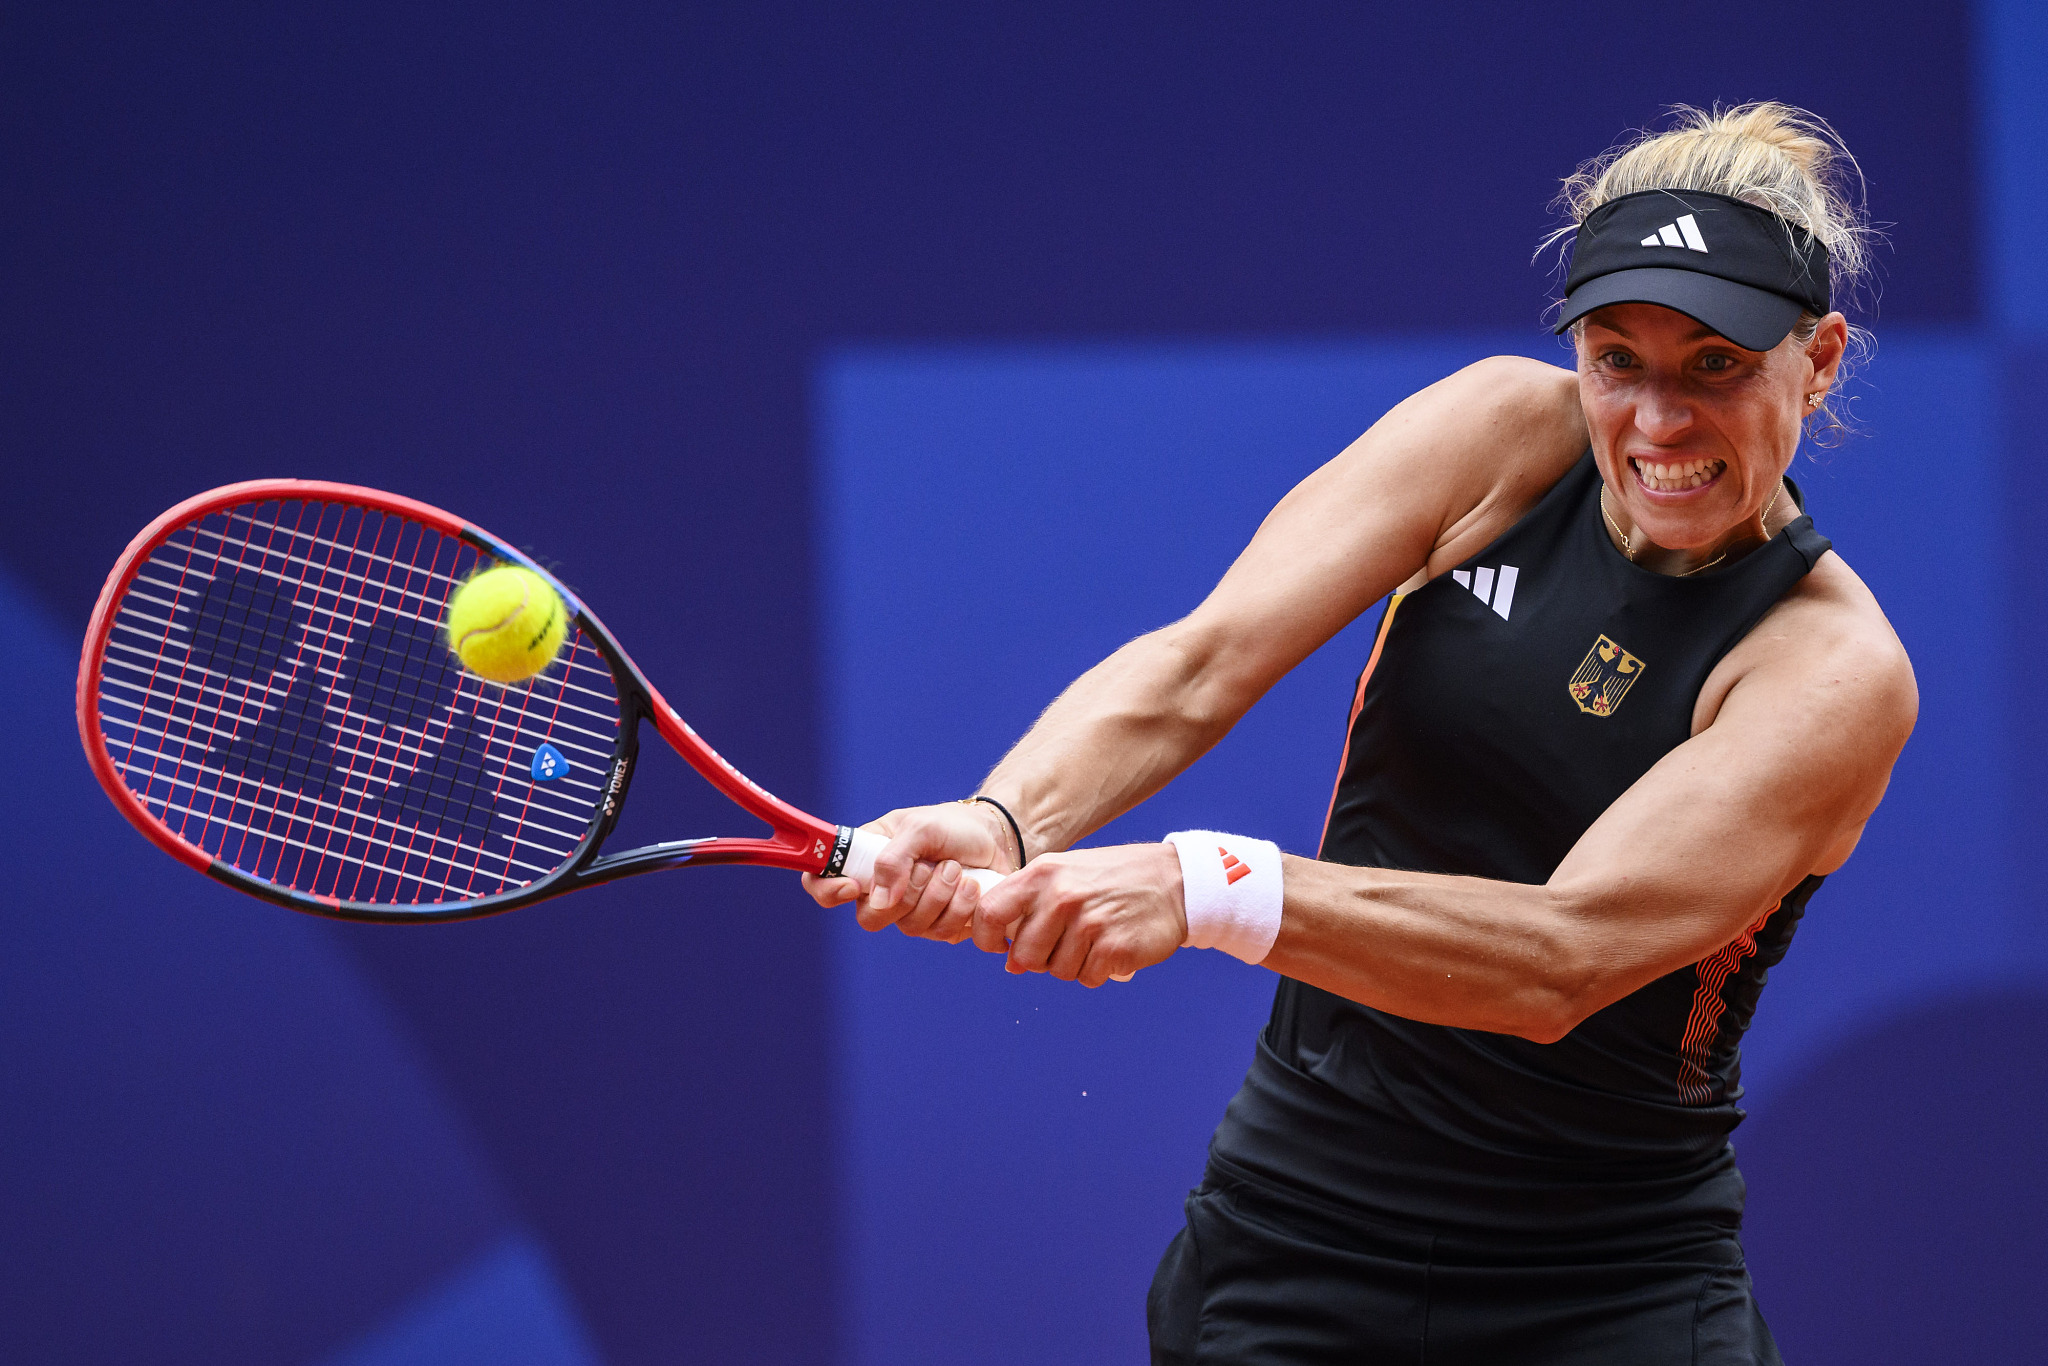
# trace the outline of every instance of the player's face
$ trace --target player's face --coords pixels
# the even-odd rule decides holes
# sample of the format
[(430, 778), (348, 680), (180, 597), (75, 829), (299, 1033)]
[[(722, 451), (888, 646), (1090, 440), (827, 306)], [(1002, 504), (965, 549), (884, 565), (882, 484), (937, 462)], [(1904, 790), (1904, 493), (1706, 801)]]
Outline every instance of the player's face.
[(1746, 528), (1753, 528), (1796, 450), (1809, 394), (1831, 383), (1847, 335), (1839, 314), (1830, 314), (1807, 344), (1788, 337), (1769, 352), (1747, 351), (1681, 313), (1654, 304), (1619, 304), (1588, 315), (1577, 346), (1580, 391), (1598, 465), (1617, 510), (1656, 545), (1675, 550), (1715, 551)]

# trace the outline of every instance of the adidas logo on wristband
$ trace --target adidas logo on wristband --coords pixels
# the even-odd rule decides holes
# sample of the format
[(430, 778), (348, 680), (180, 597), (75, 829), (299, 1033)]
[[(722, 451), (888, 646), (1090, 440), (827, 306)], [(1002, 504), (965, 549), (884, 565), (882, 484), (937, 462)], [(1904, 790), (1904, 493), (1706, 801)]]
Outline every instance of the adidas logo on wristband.
[(1219, 949), (1254, 965), (1265, 959), (1277, 937), (1284, 901), (1280, 850), (1273, 842), (1208, 831), (1183, 831), (1166, 838), (1175, 847), (1181, 865), (1188, 932), (1184, 947)]
[(1227, 884), (1233, 884), (1251, 871), (1250, 866), (1238, 859), (1220, 844), (1217, 851), (1221, 855)]

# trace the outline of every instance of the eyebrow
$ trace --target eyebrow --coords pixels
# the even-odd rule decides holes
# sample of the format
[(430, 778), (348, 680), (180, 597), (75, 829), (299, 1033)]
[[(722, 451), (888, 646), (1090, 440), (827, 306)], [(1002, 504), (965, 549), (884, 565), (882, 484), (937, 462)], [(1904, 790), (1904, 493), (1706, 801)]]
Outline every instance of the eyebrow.
[[(1616, 333), (1631, 341), (1636, 340), (1635, 335), (1625, 328), (1613, 322), (1601, 322), (1589, 319), (1590, 326)], [(1709, 327), (1702, 325), (1681, 339), (1685, 344), (1720, 335)]]

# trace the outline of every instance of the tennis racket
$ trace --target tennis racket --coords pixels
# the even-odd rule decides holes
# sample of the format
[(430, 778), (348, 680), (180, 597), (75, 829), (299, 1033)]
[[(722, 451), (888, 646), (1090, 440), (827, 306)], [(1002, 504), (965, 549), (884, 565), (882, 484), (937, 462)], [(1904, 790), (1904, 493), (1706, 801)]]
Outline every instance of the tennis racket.
[[(316, 481), (259, 479), (206, 492), (165, 512), (131, 542), (101, 592), (85, 641), (77, 688), (78, 727), (95, 774), (127, 819), (168, 854), (234, 888), (301, 911), (359, 921), (452, 920), (501, 912), (630, 874), (721, 863), (759, 864), (870, 881), (883, 836), (820, 820), (771, 795), (729, 764), (687, 725), (574, 593), (520, 550), (432, 506), (368, 488)], [(560, 654), (538, 678), (506, 687), (462, 670), (440, 633), (449, 596), (472, 572), (497, 561), (537, 572), (558, 591), (572, 618)], [(644, 720), (717, 790), (772, 827), (770, 838), (694, 837), (604, 854), (631, 782)], [(1002, 874), (970, 870), (985, 889)]]

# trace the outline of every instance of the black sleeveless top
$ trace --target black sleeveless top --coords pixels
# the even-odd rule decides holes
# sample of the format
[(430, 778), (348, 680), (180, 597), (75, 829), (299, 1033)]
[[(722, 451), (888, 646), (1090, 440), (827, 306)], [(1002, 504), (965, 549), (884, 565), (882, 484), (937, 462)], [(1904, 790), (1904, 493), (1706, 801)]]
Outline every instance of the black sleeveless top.
[[(1319, 856), (1335, 862), (1542, 884), (1598, 816), (1665, 754), (1689, 738), (1696, 697), (1712, 668), (1830, 547), (1805, 515), (1734, 564), (1681, 579), (1631, 564), (1607, 537), (1599, 504), (1600, 479), (1590, 452), (1512, 529), (1464, 565), (1389, 603), (1354, 701), (1347, 750)], [(1495, 1230), (1611, 1227), (1688, 1216), (1738, 1223), (1743, 1195), (1726, 1136), (1741, 1121), (1738, 1046), (1770, 967), (1782, 958), (1817, 877), (1809, 877), (1729, 946), (1602, 1009), (1556, 1043), (1409, 1021), (1284, 978), (1252, 1070), (1211, 1145), (1218, 1163), (1334, 1198), (1374, 1216)]]

